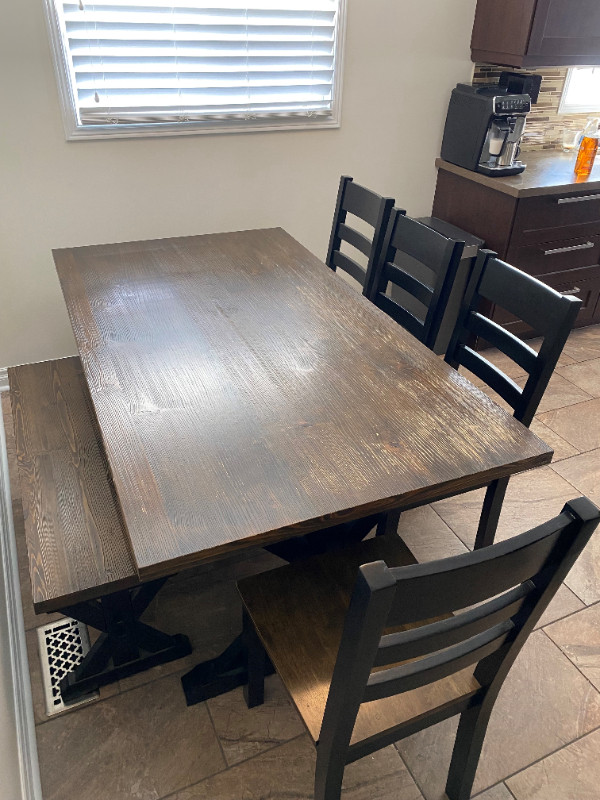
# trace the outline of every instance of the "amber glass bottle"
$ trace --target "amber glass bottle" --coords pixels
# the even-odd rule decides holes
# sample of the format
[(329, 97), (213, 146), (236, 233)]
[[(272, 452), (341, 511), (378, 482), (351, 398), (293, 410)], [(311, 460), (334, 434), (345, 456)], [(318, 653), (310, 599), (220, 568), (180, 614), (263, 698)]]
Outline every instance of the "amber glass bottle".
[(585, 132), (581, 142), (574, 170), (577, 177), (582, 178), (589, 176), (593, 167), (594, 161), (598, 148), (600, 132), (597, 127), (595, 131)]

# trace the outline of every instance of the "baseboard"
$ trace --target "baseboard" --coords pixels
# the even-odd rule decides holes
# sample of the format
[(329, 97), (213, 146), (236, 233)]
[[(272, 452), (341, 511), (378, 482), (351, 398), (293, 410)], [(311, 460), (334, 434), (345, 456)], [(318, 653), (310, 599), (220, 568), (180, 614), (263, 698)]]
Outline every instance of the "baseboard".
[(9, 387), (7, 369), (5, 366), (0, 369), (0, 392), (9, 390)]
[[(22, 800), (42, 800), (36, 742), (32, 699), (23, 619), (20, 595), (16, 546), (15, 542), (4, 425), (0, 413), (0, 556), (4, 577), (8, 630), (8, 645), (11, 662), (18, 753)], [(0, 381), (6, 378), (6, 369), (1, 370)]]

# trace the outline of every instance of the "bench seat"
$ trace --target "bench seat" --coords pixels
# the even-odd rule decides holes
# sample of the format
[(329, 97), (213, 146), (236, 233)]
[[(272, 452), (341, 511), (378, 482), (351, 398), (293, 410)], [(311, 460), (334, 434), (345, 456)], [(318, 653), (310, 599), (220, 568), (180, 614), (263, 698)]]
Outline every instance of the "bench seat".
[(36, 612), (49, 612), (135, 586), (141, 583), (134, 565), (96, 424), (79, 358), (72, 357), (10, 368), (8, 374), (24, 515), (33, 603)]

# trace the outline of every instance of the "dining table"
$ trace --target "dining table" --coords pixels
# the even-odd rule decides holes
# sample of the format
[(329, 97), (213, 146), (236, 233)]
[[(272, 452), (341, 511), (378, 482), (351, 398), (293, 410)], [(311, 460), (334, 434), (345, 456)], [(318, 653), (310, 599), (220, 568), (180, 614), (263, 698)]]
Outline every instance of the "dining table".
[[(307, 536), (325, 542), (328, 532), (379, 515), (412, 508), (487, 485), (491, 481), (548, 463), (553, 455), (550, 447), (376, 307), (284, 230), (272, 228), (58, 249), (53, 254), (135, 570), (141, 582), (152, 581), (253, 547), (272, 547)], [(189, 704), (243, 682), (245, 678), (239, 641), (220, 659), (201, 663), (183, 679)]]

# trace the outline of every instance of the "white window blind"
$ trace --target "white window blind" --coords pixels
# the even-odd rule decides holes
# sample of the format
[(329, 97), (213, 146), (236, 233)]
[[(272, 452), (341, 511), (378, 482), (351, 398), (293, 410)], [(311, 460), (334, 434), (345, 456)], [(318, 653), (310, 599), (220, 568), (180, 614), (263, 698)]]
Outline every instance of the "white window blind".
[(248, 4), (235, 0), (178, 0), (174, 3), (161, 0), (52, 0), (66, 87), (76, 118), (76, 127), (183, 124), (207, 122), (245, 123), (251, 121), (328, 120), (335, 115), (341, 0), (257, 0)]

